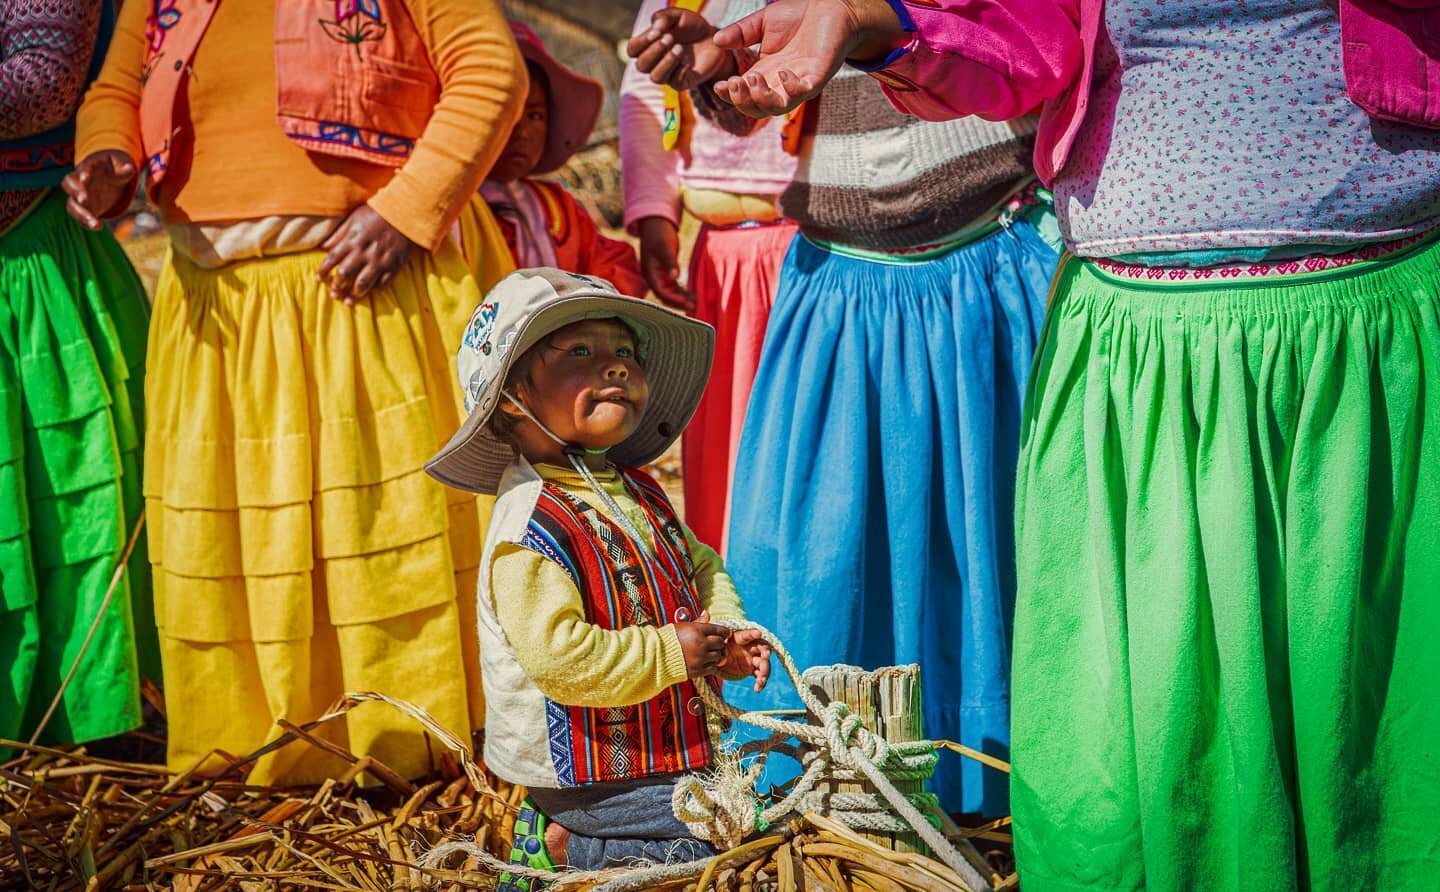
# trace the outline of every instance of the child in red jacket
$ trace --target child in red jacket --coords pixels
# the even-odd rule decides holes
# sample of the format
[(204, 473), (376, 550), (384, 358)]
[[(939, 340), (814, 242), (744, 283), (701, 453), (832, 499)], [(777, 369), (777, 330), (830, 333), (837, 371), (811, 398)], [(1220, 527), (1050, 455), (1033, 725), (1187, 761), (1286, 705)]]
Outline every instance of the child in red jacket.
[(648, 289), (633, 248), (628, 243), (603, 236), (585, 209), (558, 183), (533, 178), (559, 169), (587, 141), (599, 115), (605, 94), (601, 84), (566, 68), (551, 57), (536, 34), (523, 24), (510, 24), (530, 74), (529, 92), (521, 118), (512, 131), (508, 142), (471, 205), (483, 201), (494, 214), (518, 268), (550, 267), (611, 281), (623, 295), (644, 295)]

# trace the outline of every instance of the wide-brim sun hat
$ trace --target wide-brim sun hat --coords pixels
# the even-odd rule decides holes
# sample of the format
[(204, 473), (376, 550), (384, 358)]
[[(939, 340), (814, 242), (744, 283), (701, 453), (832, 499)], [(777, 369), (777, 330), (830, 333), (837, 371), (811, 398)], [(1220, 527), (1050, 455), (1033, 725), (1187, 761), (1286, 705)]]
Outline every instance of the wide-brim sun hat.
[(605, 98), (605, 89), (599, 82), (568, 69), (553, 58), (533, 30), (521, 23), (511, 22), (511, 28), (523, 58), (535, 64), (545, 73), (549, 95), (548, 133), (545, 147), (535, 167), (527, 176), (542, 175), (560, 169), (576, 152), (585, 147), (599, 119)]
[(650, 397), (636, 430), (606, 454), (616, 464), (638, 467), (655, 461), (673, 444), (693, 416), (707, 384), (713, 359), (715, 333), (712, 326), (641, 299), (623, 295), (608, 281), (547, 268), (518, 270), (496, 285), (473, 313), (456, 356), (460, 386), (464, 392), (468, 417), (447, 444), (424, 465), (427, 473), (448, 486), (483, 494), (495, 494), (506, 467), (516, 458), (514, 447), (493, 435), (488, 421), (500, 403), (502, 389), (514, 363), (530, 348), (556, 330), (585, 319), (620, 319), (636, 333), (638, 359), (646, 375)]

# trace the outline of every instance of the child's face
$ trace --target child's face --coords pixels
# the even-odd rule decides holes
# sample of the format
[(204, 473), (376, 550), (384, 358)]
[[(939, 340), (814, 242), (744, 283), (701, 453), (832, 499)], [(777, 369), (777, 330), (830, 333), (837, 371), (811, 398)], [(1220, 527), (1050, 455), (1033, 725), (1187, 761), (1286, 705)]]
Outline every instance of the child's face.
[(531, 76), (528, 95), (521, 118), (515, 126), (501, 155), (492, 168), (489, 179), (504, 183), (512, 182), (526, 176), (534, 170), (545, 148), (548, 136), (548, 113), (549, 103), (548, 90), (542, 76)]
[[(635, 337), (628, 327), (616, 319), (585, 320), (560, 328), (530, 350), (528, 380), (515, 387), (526, 408), (561, 439), (591, 451), (613, 448), (631, 435), (638, 425), (648, 401), (647, 379), (637, 359)], [(554, 463), (560, 447), (527, 420), (520, 420), (516, 430), (525, 457)], [(518, 416), (518, 410), (506, 401), (501, 410)]]

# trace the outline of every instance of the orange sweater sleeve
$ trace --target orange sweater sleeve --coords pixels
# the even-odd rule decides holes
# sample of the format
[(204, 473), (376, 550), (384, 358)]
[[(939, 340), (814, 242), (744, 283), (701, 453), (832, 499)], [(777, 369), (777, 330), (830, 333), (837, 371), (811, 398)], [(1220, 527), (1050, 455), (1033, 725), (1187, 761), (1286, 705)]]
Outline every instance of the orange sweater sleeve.
[(372, 208), (411, 240), (431, 251), (439, 246), (465, 203), (473, 195), (499, 154), (521, 112), (528, 87), (525, 67), (504, 17), (495, 0), (406, 0), (440, 82), (439, 100), (411, 156), (391, 180), (368, 201)]
[(139, 101), (145, 50), (145, 19), (150, 4), (133, 0), (122, 5), (110, 46), (98, 78), (89, 88), (77, 116), (76, 158), (83, 158), (98, 151), (117, 150), (126, 153), (141, 168), (142, 153), (139, 118)]

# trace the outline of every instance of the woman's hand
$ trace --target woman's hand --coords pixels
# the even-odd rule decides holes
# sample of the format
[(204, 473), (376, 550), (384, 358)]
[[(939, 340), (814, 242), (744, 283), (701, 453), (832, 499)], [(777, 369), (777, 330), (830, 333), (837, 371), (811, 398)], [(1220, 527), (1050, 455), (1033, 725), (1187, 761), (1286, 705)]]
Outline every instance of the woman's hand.
[(730, 633), (725, 627), (710, 623), (708, 613), (703, 613), (698, 621), (673, 623), (685, 658), (688, 678), (696, 678), (717, 674), (725, 657), (726, 640)]
[(118, 205), (133, 193), (137, 175), (135, 162), (124, 152), (113, 149), (94, 153), (81, 160), (60, 184), (68, 197), (66, 207), (71, 216), (88, 229), (100, 230), (102, 218), (118, 212)]
[(731, 53), (717, 47), (710, 39), (716, 29), (697, 12), (667, 7), (657, 12), (647, 30), (631, 38), (626, 47), (627, 54), (634, 59), (638, 70), (650, 75), (652, 81), (685, 92), (719, 77), (736, 73)]
[(680, 284), (678, 260), (679, 248), (678, 228), (674, 223), (664, 217), (653, 216), (640, 219), (638, 226), (641, 270), (650, 288), (664, 304), (688, 313), (694, 311), (696, 304), (695, 296)]
[(725, 652), (720, 667), (720, 674), (731, 681), (754, 675), (755, 680), (754, 690), (758, 692), (764, 689), (770, 675), (771, 647), (761, 639), (761, 632), (755, 628), (733, 632), (725, 642)]
[(906, 34), (888, 0), (777, 0), (765, 8), (717, 32), (712, 40), (718, 47), (734, 51), (759, 44), (759, 59), (745, 74), (718, 81), (714, 86), (715, 93), (745, 113), (758, 117), (786, 113), (818, 94), (847, 59), (876, 60), (904, 42)]
[(321, 246), (329, 252), (316, 274), (320, 281), (328, 284), (331, 297), (352, 306), (373, 291), (387, 286), (408, 260), (416, 245), (367, 205), (362, 204), (351, 213)]

